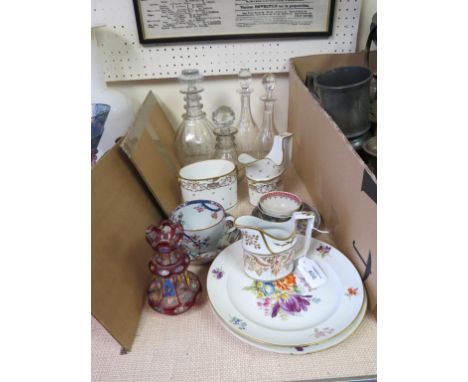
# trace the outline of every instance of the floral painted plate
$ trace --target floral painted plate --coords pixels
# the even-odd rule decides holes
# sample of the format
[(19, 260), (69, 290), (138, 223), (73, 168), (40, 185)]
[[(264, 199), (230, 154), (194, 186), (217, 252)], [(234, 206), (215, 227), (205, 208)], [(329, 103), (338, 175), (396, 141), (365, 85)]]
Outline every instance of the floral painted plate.
[[(214, 309), (233, 331), (256, 342), (281, 346), (304, 346), (318, 343), (330, 339), (345, 330), (358, 316), (364, 301), (363, 285), (359, 274), (350, 261), (338, 250), (314, 238), (307, 256), (316, 261), (327, 277), (327, 282), (316, 289), (309, 288), (297, 270), (283, 279), (271, 282), (256, 281), (248, 277), (243, 270), (243, 260), (242, 241), (237, 241), (223, 250), (213, 262), (208, 273), (207, 288), (210, 301)], [(298, 247), (302, 246), (304, 238), (298, 234)]]
[(312, 353), (328, 349), (339, 344), (344, 341), (354, 333), (360, 325), (365, 316), (367, 308), (367, 296), (365, 296), (363, 305), (356, 319), (344, 330), (342, 332), (326, 341), (301, 347), (279, 346), (258, 343), (251, 340), (232, 330), (230, 326), (226, 323), (215, 313), (221, 324), (227, 331), (242, 341), (250, 345), (259, 349), (276, 353), (284, 354), (299, 355)]

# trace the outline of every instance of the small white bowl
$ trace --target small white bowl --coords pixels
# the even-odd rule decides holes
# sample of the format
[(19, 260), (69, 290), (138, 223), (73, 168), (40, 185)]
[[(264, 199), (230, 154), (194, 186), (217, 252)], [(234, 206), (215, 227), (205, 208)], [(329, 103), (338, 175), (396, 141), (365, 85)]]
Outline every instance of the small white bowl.
[(281, 191), (275, 191), (264, 194), (259, 201), (259, 206), (261, 211), (272, 217), (281, 218), (287, 218), (291, 217), (294, 212), (299, 210), (302, 204), (302, 200), (296, 195), (292, 193)]

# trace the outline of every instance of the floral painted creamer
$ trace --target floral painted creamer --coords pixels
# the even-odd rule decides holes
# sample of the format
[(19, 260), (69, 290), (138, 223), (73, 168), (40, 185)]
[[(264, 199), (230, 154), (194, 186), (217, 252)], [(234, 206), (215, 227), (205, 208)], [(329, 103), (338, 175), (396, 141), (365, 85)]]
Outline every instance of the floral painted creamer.
[(290, 153), (292, 141), (291, 142), (292, 135), (290, 132), (282, 135), (275, 135), (272, 148), (265, 158), (257, 159), (245, 153), (240, 154), (238, 159), (241, 164), (245, 166), (249, 189), (249, 200), (252, 205), (257, 206), (259, 201), (260, 197), (266, 193), (280, 190), (282, 185), (281, 177), (285, 170)]
[[(315, 215), (308, 212), (295, 212), (290, 220), (283, 222), (273, 222), (267, 221), (251, 216), (243, 216), (238, 218), (234, 221), (234, 225), (241, 231), (243, 251), (244, 270), (248, 276), (256, 280), (265, 281), (272, 281), (280, 279), (286, 276), (294, 270), (294, 260), (305, 255), (310, 247)], [(308, 222), (306, 232), (304, 246), (299, 251), (296, 247), (296, 221), (301, 219), (307, 219)]]

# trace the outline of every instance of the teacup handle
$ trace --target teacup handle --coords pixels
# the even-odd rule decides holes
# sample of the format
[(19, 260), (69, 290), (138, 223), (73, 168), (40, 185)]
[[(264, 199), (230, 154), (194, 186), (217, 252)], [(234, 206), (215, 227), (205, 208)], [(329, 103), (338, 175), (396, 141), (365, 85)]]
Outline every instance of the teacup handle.
[(313, 212), (305, 211), (293, 212), (292, 217), (294, 221), (299, 220), (303, 220), (307, 219), (308, 221), (305, 234), (305, 239), (303, 247), (301, 250), (296, 252), (295, 259), (300, 258), (306, 255), (310, 247), (311, 243), (311, 235), (314, 228), (315, 215)]

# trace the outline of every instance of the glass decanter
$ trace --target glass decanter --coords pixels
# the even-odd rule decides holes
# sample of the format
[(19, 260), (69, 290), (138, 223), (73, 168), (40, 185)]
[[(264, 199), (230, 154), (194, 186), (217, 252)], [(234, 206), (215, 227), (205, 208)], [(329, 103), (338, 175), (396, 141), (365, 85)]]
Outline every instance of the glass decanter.
[(234, 111), (229, 106), (221, 106), (212, 113), (212, 119), (215, 125), (214, 133), (216, 136), (215, 152), (213, 158), (216, 159), (224, 159), (233, 162), (236, 167), (238, 175), (238, 181), (241, 181), (241, 174), (239, 173), (240, 165), (237, 158), (238, 157), (235, 140), (235, 134), (239, 131), (231, 125), (234, 123), (235, 117)]
[(265, 74), (262, 79), (262, 83), (267, 93), (260, 98), (264, 103), (263, 121), (260, 130), (260, 136), (258, 142), (258, 148), (259, 154), (258, 158), (264, 158), (270, 151), (273, 144), (274, 136), (278, 134), (274, 121), (274, 104), (276, 100), (273, 95), (276, 84), (275, 75), (271, 74)]
[(182, 74), (179, 77), (179, 81), (187, 87), (179, 92), (185, 94), (184, 99), (186, 103), (184, 106), (186, 112), (183, 116), (183, 120), (179, 126), (175, 140), (175, 147), (177, 156), (181, 165), (184, 166), (199, 161), (211, 159), (214, 153), (215, 139), (212, 123), (206, 118), (206, 114), (203, 110), (203, 106), (200, 94), (204, 89), (197, 85), (202, 81), (203, 77), (198, 69), (190, 69), (186, 70), (182, 70)]
[(252, 116), (250, 106), (250, 95), (253, 91), (250, 86), (252, 77), (249, 69), (241, 69), (239, 73), (240, 89), (236, 90), (241, 94), (241, 103), (240, 120), (237, 126), (238, 132), (236, 138), (237, 150), (239, 154), (245, 153), (258, 158), (258, 142), (260, 131)]

